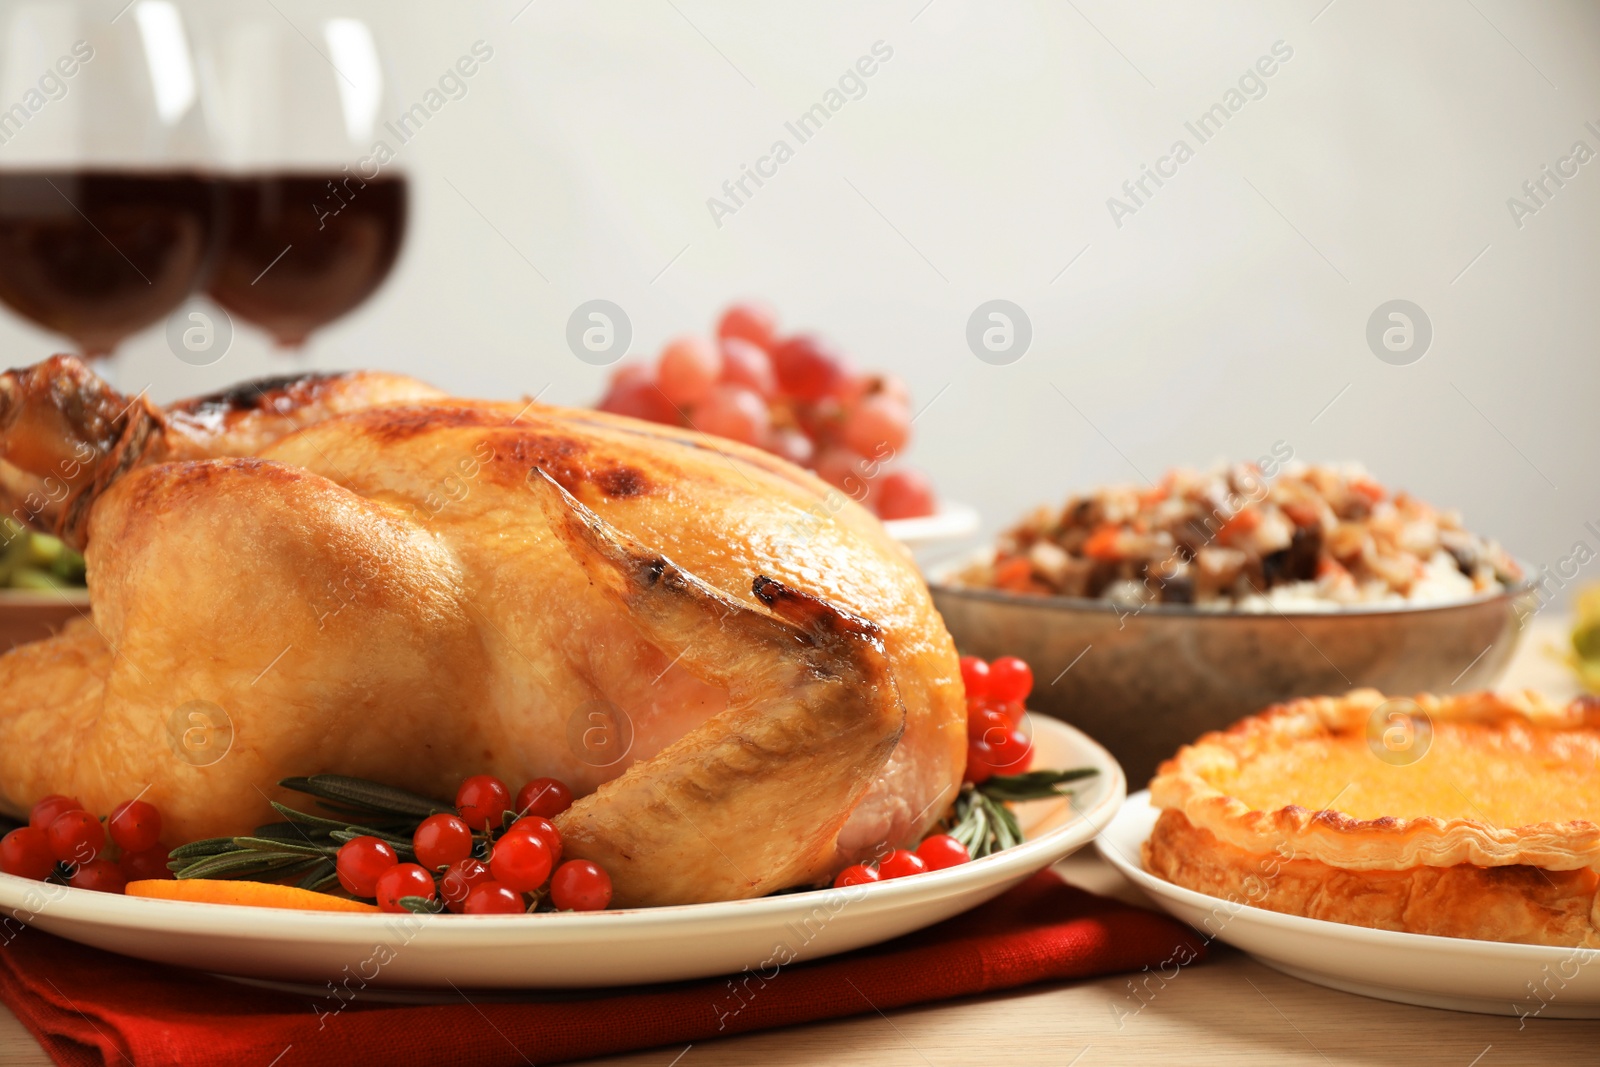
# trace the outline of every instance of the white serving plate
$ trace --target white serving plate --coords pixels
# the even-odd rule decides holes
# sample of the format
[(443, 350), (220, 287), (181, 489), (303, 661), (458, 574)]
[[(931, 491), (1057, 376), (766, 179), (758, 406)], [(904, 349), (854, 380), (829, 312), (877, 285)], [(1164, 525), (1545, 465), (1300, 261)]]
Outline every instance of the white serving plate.
[(1131, 795), (1096, 842), (1100, 854), (1166, 911), (1205, 934), (1243, 950), (1267, 966), (1306, 981), (1347, 992), (1409, 1004), (1481, 1013), (1546, 1018), (1600, 1018), (1600, 950), (1525, 945), (1377, 930), (1274, 912), (1205, 895), (1168, 882), (1142, 869), (1141, 850), (1160, 812), (1150, 804), (1148, 790)]
[(979, 530), (980, 520), (978, 512), (968, 505), (941, 500), (939, 511), (930, 516), (885, 521), (883, 525), (892, 538), (914, 550), (945, 542), (954, 541), (969, 537)]
[(0, 874), (0, 910), (62, 938), (140, 958), (232, 976), (314, 984), (356, 977), (360, 986), (421, 989), (457, 987), (543, 989), (626, 985), (700, 978), (834, 954), (900, 936), (980, 905), (1083, 846), (1114, 816), (1126, 793), (1124, 774), (1111, 755), (1085, 735), (1055, 720), (1035, 717), (1033, 737), (1037, 768), (1095, 767), (1100, 773), (1081, 784), (1075, 805), (1065, 799), (1029, 802), (1016, 808), (1029, 840), (1014, 848), (958, 867), (868, 886), (794, 893), (743, 901), (604, 912), (507, 916), (409, 915), (328, 913), (134, 898), (61, 887)]

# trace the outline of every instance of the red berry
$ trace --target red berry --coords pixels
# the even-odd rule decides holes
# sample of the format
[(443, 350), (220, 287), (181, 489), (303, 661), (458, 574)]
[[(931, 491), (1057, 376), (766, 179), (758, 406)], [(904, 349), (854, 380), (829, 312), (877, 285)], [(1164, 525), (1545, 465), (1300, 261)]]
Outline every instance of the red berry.
[(828, 396), (848, 381), (849, 375), (844, 360), (828, 343), (813, 335), (798, 335), (781, 341), (770, 351), (781, 392), (800, 400), (815, 401)]
[(661, 392), (653, 380), (641, 382), (631, 381), (614, 385), (597, 405), (598, 410), (667, 425), (680, 426), (683, 422), (680, 412)]
[(608, 388), (613, 391), (619, 388), (635, 386), (654, 383), (654, 375), (652, 369), (645, 364), (631, 362), (617, 365), (609, 377)]
[(441, 813), (430, 816), (422, 821), (413, 835), (413, 848), (419, 864), (429, 871), (434, 871), (469, 857), (473, 847), (472, 831), (463, 820), (455, 816)]
[(770, 414), (766, 401), (753, 390), (738, 385), (718, 384), (694, 407), (690, 418), (691, 424), (700, 432), (754, 445), (764, 440), (770, 428)]
[(979, 704), (989, 696), (990, 665), (982, 659), (974, 656), (962, 656), (959, 661), (961, 675), (964, 683), (967, 703), (970, 708)]
[(890, 520), (921, 517), (934, 514), (937, 510), (937, 498), (927, 477), (912, 468), (898, 467), (883, 475), (879, 480), (876, 510), (881, 519)]
[(504, 885), (492, 880), (480, 883), (471, 890), (461, 911), (467, 914), (516, 914), (526, 911), (521, 895)]
[(534, 779), (523, 786), (518, 792), (516, 800), (516, 810), (519, 816), (541, 816), (549, 820), (566, 810), (573, 804), (573, 793), (567, 785), (558, 780), (546, 777)]
[(1009, 775), (1024, 773), (1031, 764), (1033, 752), (1031, 742), (1027, 735), (1019, 729), (1013, 728), (997, 738), (993, 736), (984, 738), (991, 751), (988, 761), (994, 772)]
[(479, 860), (470, 858), (452, 864), (441, 879), (442, 894), (448, 908), (454, 913), (462, 913), (467, 899), (472, 889), (491, 880), (491, 876), (488, 866)]
[(362, 836), (353, 839), (339, 849), (336, 859), (336, 869), (339, 882), (353, 897), (374, 898), (378, 877), (399, 862), (398, 855), (388, 843), (374, 836)]
[(880, 862), (878, 870), (880, 878), (885, 880), (898, 878), (924, 872), (928, 867), (916, 853), (902, 849), (896, 849)]
[(939, 870), (969, 862), (970, 856), (965, 846), (951, 835), (937, 834), (928, 837), (918, 846), (916, 853), (929, 870)]
[(613, 892), (611, 880), (605, 870), (590, 861), (572, 860), (560, 865), (551, 880), (551, 902), (558, 910), (589, 911), (604, 910), (610, 903)]
[(770, 398), (777, 394), (777, 383), (770, 356), (757, 344), (738, 338), (725, 338), (721, 344), (722, 364), (720, 378), (723, 382), (744, 387), (764, 398)]
[(685, 336), (670, 341), (662, 350), (657, 367), (658, 386), (668, 401), (679, 407), (692, 406), (704, 398), (721, 373), (722, 365), (721, 355), (711, 343), (699, 337)]
[(993, 753), (987, 741), (981, 739), (969, 740), (964, 780), (979, 784), (993, 775), (994, 769), (991, 760)]
[(46, 831), (51, 849), (56, 858), (64, 863), (83, 864), (92, 861), (104, 848), (106, 839), (105, 830), (99, 819), (85, 811), (77, 810), (64, 812), (54, 820)]
[(159, 841), (162, 824), (160, 812), (155, 806), (140, 800), (125, 801), (113, 809), (106, 825), (112, 841), (121, 849), (127, 852), (139, 852), (152, 848)]
[(175, 873), (168, 868), (169, 851), (164, 845), (158, 845), (147, 850), (138, 852), (125, 852), (118, 863), (127, 881), (175, 879)]
[(551, 850), (532, 830), (514, 833), (509, 832), (495, 843), (489, 863), (494, 880), (519, 892), (530, 892), (540, 887), (549, 876), (552, 866)]
[(967, 732), (969, 740), (992, 740), (1010, 730), (1013, 725), (1003, 712), (991, 706), (980, 706), (969, 711), (967, 721)]
[(866, 459), (844, 448), (830, 447), (817, 453), (814, 459), (814, 469), (818, 477), (858, 502), (864, 502), (872, 495), (874, 488), (870, 475), (874, 465)]
[(879, 871), (869, 866), (861, 864), (855, 864), (844, 869), (836, 877), (833, 883), (834, 887), (839, 888), (872, 883), (880, 880)]
[(45, 831), (29, 826), (11, 831), (0, 840), (0, 871), (10, 875), (42, 881), (54, 870), (56, 859)]
[(810, 463), (815, 455), (815, 447), (811, 439), (801, 430), (791, 427), (782, 427), (771, 430), (764, 446), (769, 451), (795, 464), (804, 466)]
[(1026, 700), (1033, 687), (1033, 674), (1027, 662), (1013, 656), (1004, 656), (990, 663), (990, 676), (988, 694), (990, 698), (1003, 703)]
[(517, 820), (507, 832), (509, 834), (519, 832), (530, 833), (542, 840), (550, 852), (552, 864), (560, 864), (563, 847), (561, 835), (558, 829), (548, 820), (539, 816), (528, 816)]
[(83, 810), (83, 805), (76, 799), (52, 793), (35, 803), (30, 811), (29, 824), (32, 828), (42, 831), (47, 831), (51, 823), (60, 815), (68, 811)]
[(849, 378), (834, 394), (843, 406), (851, 408), (870, 396), (885, 396), (895, 401), (904, 409), (910, 409), (911, 401), (909, 389), (902, 379), (890, 374), (876, 374)]
[(377, 904), (381, 911), (390, 912), (406, 911), (399, 903), (401, 898), (413, 896), (433, 900), (436, 896), (434, 880), (428, 870), (416, 863), (401, 863), (384, 870), (378, 877), (375, 887)]
[(75, 888), (112, 893), (124, 893), (127, 880), (119, 866), (108, 859), (100, 858), (78, 864), (67, 882)]
[(794, 402), (787, 405), (796, 425), (820, 448), (833, 442), (844, 417), (843, 407), (836, 399), (829, 397), (816, 402)]
[(481, 830), (493, 825), (497, 828), (505, 811), (509, 808), (511, 798), (509, 790), (499, 779), (489, 775), (475, 775), (464, 780), (458, 790), (455, 801), (461, 817), (471, 828)]
[(846, 446), (864, 456), (883, 458), (897, 453), (905, 446), (910, 434), (909, 414), (899, 401), (883, 392), (865, 397), (847, 414), (841, 428), (841, 439)]
[(731, 304), (718, 322), (717, 335), (722, 340), (739, 339), (767, 349), (771, 346), (776, 325), (776, 318), (773, 310), (763, 304), (754, 301)]

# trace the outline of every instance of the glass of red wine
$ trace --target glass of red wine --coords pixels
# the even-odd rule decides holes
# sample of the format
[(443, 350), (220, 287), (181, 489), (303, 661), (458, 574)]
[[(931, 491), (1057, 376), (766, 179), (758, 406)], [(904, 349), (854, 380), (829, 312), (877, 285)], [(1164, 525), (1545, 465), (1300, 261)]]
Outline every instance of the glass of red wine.
[(408, 184), (402, 169), (403, 141), (391, 129), (394, 110), (376, 38), (366, 21), (328, 13), (326, 4), (274, 5), (218, 4), (198, 11), (200, 63), (217, 162), (217, 180), (229, 220), (205, 291), (226, 310), (267, 330), (281, 347), (300, 349), (312, 333), (366, 301), (392, 271), (402, 242), (408, 210)]
[(87, 357), (107, 357), (127, 336), (163, 318), (202, 282), (220, 237), (221, 196), (206, 174), (210, 154), (190, 29), (173, 0), (133, 0), (119, 12), (117, 3), (76, 0), (0, 0), (0, 301), (33, 323), (71, 339)]

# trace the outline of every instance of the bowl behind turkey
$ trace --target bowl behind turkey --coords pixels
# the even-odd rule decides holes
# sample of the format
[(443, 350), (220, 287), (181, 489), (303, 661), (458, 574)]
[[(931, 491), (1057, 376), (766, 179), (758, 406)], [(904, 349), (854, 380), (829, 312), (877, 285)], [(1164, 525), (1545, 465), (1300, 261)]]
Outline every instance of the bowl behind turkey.
[(1216, 609), (1178, 604), (1129, 605), (1101, 599), (1032, 595), (963, 586), (950, 581), (964, 566), (959, 563), (931, 575), (932, 597), (961, 653), (988, 657), (1017, 654), (1033, 666), (1037, 683), (1029, 707), (1065, 719), (1101, 741), (1126, 768), (1130, 782), (1142, 782), (1180, 744), (1278, 701), (1369, 686), (1388, 693), (1453, 692), (1492, 687), (1505, 671), (1535, 604), (1530, 580), (1453, 602), (1410, 604)]
[(0, 654), (20, 644), (42, 639), (59, 630), (67, 621), (89, 614), (89, 600), (87, 590), (79, 588), (54, 590), (0, 589)]

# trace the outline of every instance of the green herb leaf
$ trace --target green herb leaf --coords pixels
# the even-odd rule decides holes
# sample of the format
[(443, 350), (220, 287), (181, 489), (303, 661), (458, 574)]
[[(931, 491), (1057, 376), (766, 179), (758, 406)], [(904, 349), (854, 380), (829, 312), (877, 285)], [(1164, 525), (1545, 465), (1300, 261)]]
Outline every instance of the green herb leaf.
[(1064, 784), (1082, 780), (1097, 775), (1098, 771), (1093, 768), (1079, 768), (1062, 771), (1043, 770), (1008, 776), (993, 776), (979, 785), (978, 790), (992, 799), (1006, 801), (1023, 801), (1071, 795), (1071, 791), (1059, 788)]
[(434, 814), (455, 812), (453, 806), (404, 790), (360, 779), (336, 775), (323, 774), (280, 780), (280, 786), (346, 807), (381, 815), (425, 817)]
[(179, 846), (169, 852), (169, 859), (174, 861), (181, 860), (189, 860), (202, 857), (216, 855), (236, 850), (233, 839), (225, 837), (200, 840)]
[(417, 896), (400, 897), (397, 903), (408, 912), (419, 914), (438, 914), (444, 910), (444, 906), (436, 900)]
[(281, 821), (257, 826), (251, 836), (276, 840), (305, 842), (309, 840), (315, 840), (318, 835), (316, 829), (291, 821)]
[(272, 807), (288, 820), (284, 823), (270, 824), (275, 827), (285, 827), (303, 835), (308, 830), (325, 832), (346, 828), (350, 824), (345, 820), (337, 820), (298, 811), (278, 802), (272, 802)]
[(329, 836), (341, 845), (360, 837), (369, 836), (376, 837), (388, 844), (404, 859), (409, 861), (415, 858), (413, 842), (409, 837), (404, 838), (374, 831), (370, 828), (360, 827), (349, 827), (343, 830), (333, 831)]
[(178, 879), (207, 878), (243, 878), (276, 871), (302, 862), (303, 857), (296, 855), (275, 854), (246, 850), (240, 850), (201, 859), (176, 871)]
[(287, 878), (305, 874), (319, 868), (323, 861), (315, 858), (309, 858), (272, 871), (273, 879)]
[(330, 845), (319, 845), (287, 840), (248, 836), (234, 837), (233, 842), (237, 848), (265, 854), (285, 854), (321, 858), (336, 855), (337, 849)]
[(321, 889), (324, 885), (337, 880), (336, 865), (332, 859), (326, 859), (310, 866), (301, 881), (297, 884), (299, 888), (316, 891)]

